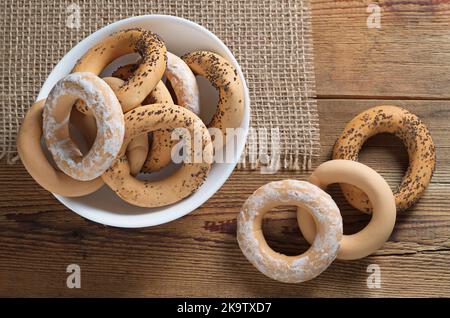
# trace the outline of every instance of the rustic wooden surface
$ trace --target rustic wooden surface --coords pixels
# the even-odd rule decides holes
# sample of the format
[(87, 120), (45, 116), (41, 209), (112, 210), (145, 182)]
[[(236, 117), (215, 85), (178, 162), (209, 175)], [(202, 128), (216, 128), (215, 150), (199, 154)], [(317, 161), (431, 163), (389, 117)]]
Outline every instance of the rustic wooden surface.
[[(367, 29), (366, 24), (366, 6), (370, 2), (313, 0), (313, 19), (318, 101), (320, 115), (322, 154), (315, 166), (328, 159), (333, 143), (347, 121), (362, 110), (374, 105), (389, 104), (404, 106), (418, 115), (428, 124), (437, 147), (437, 169), (431, 184), (418, 204), (398, 217), (395, 229), (388, 243), (374, 255), (358, 261), (336, 261), (318, 278), (302, 284), (292, 285), (275, 282), (260, 274), (244, 257), (238, 247), (235, 237), (236, 226), (235, 219), (241, 205), (254, 190), (267, 182), (286, 178), (305, 179), (308, 173), (286, 171), (271, 175), (262, 175), (257, 171), (236, 171), (222, 189), (196, 211), (174, 222), (153, 228), (131, 230), (108, 227), (90, 222), (69, 211), (35, 183), (20, 164), (12, 166), (0, 164), (0, 296), (287, 296), (291, 297), (340, 296), (450, 296), (450, 140), (448, 131), (450, 127), (450, 7), (448, 1), (380, 1), (382, 9), (381, 29)], [(376, 169), (395, 187), (407, 167), (408, 159), (403, 146), (394, 138), (382, 134), (371, 139), (361, 153), (361, 161)], [(292, 255), (304, 251), (307, 247), (299, 232), (292, 209), (287, 208), (271, 213), (266, 219), (264, 229), (269, 243), (274, 249)], [(353, 210), (344, 201), (336, 186), (329, 190), (340, 206), (344, 217), (344, 233), (352, 233), (363, 227), (369, 218)], [(82, 289), (66, 289), (66, 266), (73, 263), (80, 264), (82, 272)], [(381, 289), (368, 289), (366, 282), (368, 275), (366, 269), (369, 264), (378, 264), (381, 269)]]

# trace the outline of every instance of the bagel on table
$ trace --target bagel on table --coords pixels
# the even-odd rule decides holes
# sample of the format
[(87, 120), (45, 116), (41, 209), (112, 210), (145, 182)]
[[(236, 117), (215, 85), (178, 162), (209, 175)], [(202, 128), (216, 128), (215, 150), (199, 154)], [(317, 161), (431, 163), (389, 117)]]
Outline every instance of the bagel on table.
[[(334, 260), (340, 247), (340, 243), (343, 231), (342, 220), (338, 207), (328, 194), (313, 184), (304, 181), (290, 180), (283, 180), (268, 183), (256, 190), (245, 202), (237, 218), (237, 239), (242, 252), (247, 258), (260, 272), (273, 279), (288, 283), (299, 283), (312, 279), (324, 271)], [(264, 238), (262, 227), (262, 221), (265, 214), (279, 205), (293, 205), (301, 207), (314, 221), (318, 229), (311, 246), (305, 253), (297, 256), (287, 256), (271, 249)]]
[[(384, 105), (371, 108), (359, 114), (349, 122), (336, 142), (333, 151), (333, 159), (357, 160), (360, 150), (367, 139), (379, 133), (390, 133), (395, 135), (405, 144), (409, 157), (409, 167), (400, 184), (394, 192), (397, 210), (402, 211), (407, 209), (419, 200), (430, 182), (436, 165), (436, 150), (430, 133), (426, 125), (419, 117), (405, 109), (397, 106)], [(371, 212), (371, 204), (367, 196), (359, 189), (345, 183), (340, 185), (344, 196), (351, 205), (363, 212)]]
[[(372, 217), (368, 224), (361, 230), (355, 234), (342, 236), (337, 258), (345, 260), (353, 260), (363, 258), (377, 251), (389, 238), (393, 230), (396, 219), (396, 213), (395, 200), (392, 192), (389, 186), (382, 176), (372, 169), (365, 165), (355, 161), (347, 160), (333, 160), (320, 164), (308, 178), (309, 182), (324, 190), (329, 184), (345, 182), (361, 189), (367, 195), (373, 207)], [(303, 208), (299, 206), (297, 215), (298, 223), (301, 231), (308, 242), (311, 243), (315, 240), (316, 234), (316, 222)]]

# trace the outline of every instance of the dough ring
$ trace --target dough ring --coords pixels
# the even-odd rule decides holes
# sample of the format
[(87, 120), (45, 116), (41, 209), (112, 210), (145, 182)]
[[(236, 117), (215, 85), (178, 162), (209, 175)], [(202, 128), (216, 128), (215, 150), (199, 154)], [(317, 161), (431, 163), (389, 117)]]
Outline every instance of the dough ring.
[[(129, 79), (121, 86), (116, 93), (117, 97), (125, 112), (126, 112), (140, 105), (147, 96), (155, 87), (162, 77), (167, 63), (166, 48), (162, 40), (155, 34), (150, 31), (137, 28), (124, 30), (112, 34), (90, 49), (84, 55), (77, 63), (71, 72), (91, 72), (97, 75), (101, 73), (106, 66), (119, 57), (131, 53), (139, 53), (142, 57), (142, 61)], [(78, 109), (82, 112), (88, 111), (78, 106)]]
[[(355, 161), (345, 160), (331, 160), (320, 165), (309, 177), (308, 181), (324, 189), (330, 184), (344, 182), (356, 186), (364, 191), (368, 196), (374, 208), (370, 222), (366, 227), (357, 233), (350, 235), (343, 235), (337, 258), (344, 260), (353, 260), (363, 258), (377, 251), (388, 239), (391, 234), (395, 224), (396, 216), (395, 200), (391, 190), (387, 183), (379, 174), (369, 167)], [(306, 240), (311, 243), (314, 239), (316, 230), (315, 221), (305, 212), (299, 208), (297, 214), (299, 226)]]
[[(435, 147), (428, 128), (417, 116), (402, 108), (394, 106), (378, 106), (367, 110), (358, 115), (348, 123), (335, 145), (333, 152), (333, 159), (345, 159), (357, 161), (359, 152), (362, 146), (367, 139), (379, 133), (391, 133), (401, 139), (407, 149), (409, 157), (409, 167), (399, 186), (394, 192), (396, 206), (399, 211), (405, 210), (412, 206), (421, 196), (430, 182), (435, 168), (436, 158)], [(354, 207), (363, 212), (371, 212), (371, 206), (367, 196), (360, 190), (347, 184), (340, 184), (341, 188), (347, 201)]]
[(23, 164), (29, 173), (38, 184), (48, 191), (56, 194), (68, 197), (77, 197), (87, 195), (96, 191), (103, 185), (103, 180), (99, 177), (89, 181), (82, 181), (76, 180), (57, 170), (49, 163), (41, 147), (42, 127), (42, 116), (45, 100), (40, 100), (33, 105), (27, 112), (24, 118), (17, 137), (17, 150)]
[[(342, 234), (342, 219), (338, 208), (330, 196), (319, 188), (305, 181), (289, 180), (269, 182), (257, 190), (245, 201), (237, 220), (237, 239), (242, 252), (247, 258), (260, 272), (273, 279), (288, 283), (300, 283), (314, 278), (324, 271), (332, 262), (335, 258), (340, 245)], [(272, 209), (280, 205), (293, 205), (301, 207), (310, 213), (312, 218), (316, 220), (319, 230), (310, 248), (304, 253), (298, 256), (288, 256), (276, 252), (269, 247), (264, 237), (262, 229), (262, 222), (264, 215)]]
[[(85, 181), (94, 179), (102, 174), (113, 162), (120, 150), (125, 132), (124, 119), (121, 107), (114, 93), (107, 83), (92, 73), (83, 72), (70, 74), (57, 82), (50, 92), (44, 106), (43, 117), (43, 133), (46, 144), (58, 168), (74, 179)], [(71, 139), (69, 131), (69, 120), (72, 107), (77, 99), (83, 100), (86, 106), (92, 113), (98, 125), (96, 138), (89, 152), (84, 157), (78, 147)]]
[[(146, 160), (149, 149), (149, 145), (148, 138), (147, 134), (141, 134), (132, 140), (129, 144), (127, 148), (126, 154), (130, 164), (130, 170), (132, 175), (136, 175), (140, 172), (142, 167)], [(121, 79), (113, 77), (106, 77), (102, 79), (111, 87), (114, 92), (117, 92), (124, 83), (125, 82)]]
[[(171, 85), (174, 91), (177, 101), (177, 105), (184, 107), (195, 113), (196, 115), (200, 115), (200, 102), (198, 85), (195, 76), (187, 64), (180, 58), (174, 54), (167, 52), (167, 65), (164, 74)], [(136, 64), (128, 64), (117, 69), (111, 76), (127, 80), (132, 76), (138, 66), (140, 61)], [(144, 105), (156, 103), (151, 100), (153, 92), (152, 92), (143, 103)], [(165, 84), (160, 81), (160, 84), (164, 85)]]
[[(177, 104), (190, 110), (198, 116), (200, 113), (200, 107), (199, 90), (195, 76), (187, 64), (179, 57), (167, 51), (167, 66), (164, 74), (171, 84), (177, 99)], [(144, 165), (142, 171), (148, 173), (156, 171), (168, 165), (171, 161), (170, 151), (177, 142), (170, 139), (171, 131), (155, 131), (153, 134), (153, 142)], [(167, 103), (173, 104), (174, 103), (166, 86), (160, 81), (158, 85), (146, 99), (142, 104)], [(111, 75), (126, 80), (132, 75), (135, 69), (140, 64), (128, 64), (118, 69)]]
[[(154, 104), (139, 107), (125, 114), (126, 132), (121, 152), (112, 165), (102, 176), (106, 184), (122, 199), (131, 204), (143, 207), (156, 207), (168, 205), (179, 201), (188, 196), (201, 186), (209, 172), (212, 159), (212, 144), (207, 128), (195, 114), (177, 105)], [(194, 159), (189, 163), (184, 161), (178, 170), (165, 179), (156, 181), (141, 181), (131, 176), (127, 157), (125, 151), (128, 142), (138, 135), (160, 129), (172, 129), (184, 127), (190, 132), (192, 140), (202, 140), (201, 152), (195, 145), (190, 148), (189, 156)], [(202, 156), (199, 163), (194, 160), (200, 155)]]
[(182, 58), (194, 73), (206, 77), (214, 87), (219, 90), (219, 102), (215, 113), (211, 121), (208, 125), (208, 128), (216, 128), (221, 130), (223, 137), (222, 144), (226, 144), (228, 140), (227, 135), (227, 128), (236, 128), (240, 127), (243, 118), (244, 110), (244, 91), (242, 82), (235, 68), (225, 59), (219, 55), (212, 52), (204, 51), (197, 51), (184, 55)]
[[(171, 130), (164, 129), (162, 130), (153, 131), (153, 136), (150, 148), (146, 155), (145, 162), (141, 170), (147, 173), (157, 171), (168, 165), (171, 161), (171, 151), (178, 141), (171, 139)], [(174, 104), (170, 93), (164, 83), (160, 81), (152, 92), (147, 97), (142, 104)], [(112, 75), (125, 80), (131, 75), (136, 64), (128, 64), (117, 69)]]

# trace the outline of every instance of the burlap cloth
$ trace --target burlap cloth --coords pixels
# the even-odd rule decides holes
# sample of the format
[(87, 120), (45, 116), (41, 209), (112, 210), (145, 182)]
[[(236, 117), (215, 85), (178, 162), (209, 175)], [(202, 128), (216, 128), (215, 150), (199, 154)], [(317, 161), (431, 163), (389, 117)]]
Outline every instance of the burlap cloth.
[[(1, 72), (0, 83), (0, 154), (9, 164), (18, 159), (15, 144), (17, 131), (24, 114), (36, 97), (41, 86), (56, 63), (79, 41), (96, 30), (110, 23), (126, 17), (147, 14), (169, 14), (187, 18), (204, 26), (217, 35), (234, 53), (244, 72), (250, 90), (252, 115), (251, 126), (256, 129), (266, 128), (270, 139), (271, 129), (278, 128), (280, 137), (279, 149), (282, 167), (288, 169), (308, 169), (312, 160), (319, 152), (319, 128), (316, 104), (310, 17), (308, 2), (304, 0), (168, 0), (161, 1), (149, 0), (137, 0), (33, 1), (2, 0), (0, 6), (1, 28), (0, 63)], [(250, 164), (248, 159), (258, 151), (258, 134), (250, 136), (241, 168), (258, 168), (258, 163)], [(67, 18), (71, 12), (68, 8), (74, 2), (80, 9), (80, 28), (67, 28)]]

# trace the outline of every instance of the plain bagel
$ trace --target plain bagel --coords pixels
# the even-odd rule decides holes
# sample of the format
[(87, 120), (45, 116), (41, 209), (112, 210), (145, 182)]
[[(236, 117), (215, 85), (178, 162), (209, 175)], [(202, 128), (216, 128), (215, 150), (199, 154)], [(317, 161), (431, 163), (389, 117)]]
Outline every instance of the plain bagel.
[[(142, 167), (142, 172), (148, 173), (160, 170), (166, 166), (171, 162), (171, 151), (177, 142), (177, 141), (171, 139), (171, 130), (164, 129), (162, 130), (153, 131), (152, 141), (148, 152), (144, 160), (145, 162)], [(160, 80), (155, 88), (146, 98), (143, 103), (143, 105), (152, 104), (174, 104), (173, 100), (169, 91), (163, 82)], [(133, 74), (133, 71), (137, 64), (128, 64), (117, 69), (112, 75), (113, 76), (126, 80)], [(131, 161), (130, 155), (128, 158)]]
[[(167, 66), (164, 74), (173, 89), (178, 105), (186, 108), (198, 115), (200, 114), (200, 102), (198, 85), (195, 76), (187, 64), (179, 57), (167, 51)], [(155, 131), (153, 134), (153, 141), (145, 163), (141, 171), (148, 173), (160, 170), (171, 162), (170, 153), (176, 141), (171, 140), (170, 135), (171, 131)], [(158, 103), (165, 103), (174, 104), (172, 98), (166, 86), (160, 81), (157, 86), (144, 101), (142, 105)], [(132, 75), (139, 64), (127, 64), (118, 69), (111, 75), (126, 80)]]
[[(135, 175), (139, 173), (147, 158), (149, 150), (149, 143), (147, 134), (141, 134), (132, 140), (128, 145), (126, 154), (129, 160), (131, 174)], [(112, 88), (114, 92), (117, 92), (124, 83), (123, 79), (112, 77), (106, 77), (102, 79)]]
[[(391, 190), (387, 182), (379, 174), (369, 167), (357, 162), (349, 160), (330, 160), (318, 166), (308, 179), (308, 181), (324, 189), (331, 184), (344, 182), (356, 186), (364, 191), (368, 196), (373, 206), (373, 210), (372, 217), (368, 225), (360, 231), (351, 235), (343, 235), (337, 257), (338, 259), (349, 260), (359, 259), (367, 256), (373, 253), (381, 247), (388, 239), (391, 234), (395, 224), (396, 216), (395, 200)], [(316, 222), (303, 208), (299, 208), (297, 216), (300, 229), (308, 242), (311, 243), (315, 240), (316, 232)]]
[(17, 137), (17, 149), (22, 162), (28, 172), (38, 184), (48, 191), (57, 194), (68, 197), (77, 197), (87, 195), (96, 191), (103, 185), (103, 180), (99, 177), (89, 181), (81, 181), (73, 179), (64, 173), (54, 168), (48, 161), (41, 146), (42, 128), (42, 116), (45, 100), (40, 100), (31, 106), (24, 118)]

